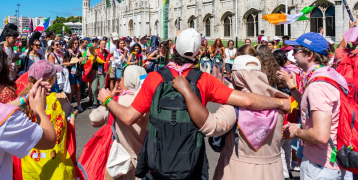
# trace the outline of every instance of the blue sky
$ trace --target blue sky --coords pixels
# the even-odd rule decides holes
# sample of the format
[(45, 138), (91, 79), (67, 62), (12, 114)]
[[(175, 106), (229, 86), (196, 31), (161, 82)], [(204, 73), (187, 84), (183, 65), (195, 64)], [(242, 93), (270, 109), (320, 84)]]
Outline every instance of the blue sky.
[[(17, 13), (15, 11), (19, 8), (15, 5), (20, 4), (20, 16), (37, 17), (51, 17), (51, 20), (55, 20), (56, 16), (68, 17), (73, 15), (78, 16), (82, 16), (82, 0), (0, 0), (0, 4), (3, 8), (0, 12), (0, 18), (1, 22), (6, 16), (13, 16)], [(101, 0), (91, 0), (91, 7), (97, 3), (101, 2)]]

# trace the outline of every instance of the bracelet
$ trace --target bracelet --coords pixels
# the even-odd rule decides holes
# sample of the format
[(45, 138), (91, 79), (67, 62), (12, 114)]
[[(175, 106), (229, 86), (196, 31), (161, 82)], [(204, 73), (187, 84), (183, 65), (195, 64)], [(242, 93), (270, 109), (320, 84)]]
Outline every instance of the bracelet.
[(297, 89), (297, 86), (293, 86), (295, 87), (289, 89), (291, 93), (292, 92), (296, 89)]
[(25, 99), (28, 103), (29, 97), (28, 99), (28, 94), (27, 94), (25, 95), (24, 96)]
[(111, 95), (107, 96), (104, 100), (103, 103), (104, 105), (106, 101), (110, 98), (112, 98), (112, 96)]
[(278, 99), (281, 103), (281, 108), (283, 109), (284, 108), (284, 104), (282, 100), (279, 98)]
[(71, 114), (71, 118), (76, 118), (76, 115), (75, 114)]
[(295, 133), (297, 129), (298, 129), (300, 128), (296, 128), (293, 132), (293, 138), (295, 138)]
[(109, 102), (114, 99), (111, 97), (110, 98), (109, 97), (105, 103), (105, 107), (107, 107)]
[(19, 98), (20, 101), (21, 107), (26, 107), (24, 106), (28, 104), (27, 103), (28, 99), (27, 101), (28, 97), (24, 96), (20, 97)]

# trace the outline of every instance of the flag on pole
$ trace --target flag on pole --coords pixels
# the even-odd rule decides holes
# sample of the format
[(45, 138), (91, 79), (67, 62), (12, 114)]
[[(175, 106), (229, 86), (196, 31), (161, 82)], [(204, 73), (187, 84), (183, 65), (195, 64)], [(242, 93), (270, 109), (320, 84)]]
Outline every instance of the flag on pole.
[(33, 21), (31, 17), (30, 26), (30, 32), (33, 32)]
[(278, 25), (285, 24), (291, 24), (295, 22), (305, 20), (310, 20), (305, 15), (314, 9), (316, 5), (314, 3), (314, 5), (310, 7), (306, 7), (298, 14), (277, 14), (279, 13), (265, 15), (261, 18), (272, 24)]
[(44, 21), (40, 23), (41, 24), (37, 26), (34, 30), (35, 31), (45, 31), (49, 26), (50, 21), (50, 17), (44, 20)]
[(115, 5), (115, 6), (119, 6), (121, 2), (121, 0), (113, 0)]
[(6, 20), (5, 24), (8, 24), (8, 19), (6, 15)]

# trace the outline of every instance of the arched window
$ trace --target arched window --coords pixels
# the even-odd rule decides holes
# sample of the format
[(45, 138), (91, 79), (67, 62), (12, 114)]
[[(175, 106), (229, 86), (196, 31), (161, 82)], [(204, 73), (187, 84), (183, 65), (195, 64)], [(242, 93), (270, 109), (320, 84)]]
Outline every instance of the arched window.
[(230, 37), (231, 35), (231, 27), (230, 29), (231, 25), (231, 21), (229, 16), (227, 16), (224, 20), (224, 36), (226, 37)]
[(210, 18), (207, 18), (206, 22), (205, 20), (205, 34), (206, 36), (210, 36)]
[(256, 36), (258, 36), (258, 19), (257, 15), (255, 16), (254, 14), (255, 18), (255, 20), (252, 14), (250, 14), (247, 18), (247, 36), (255, 36), (254, 31), (255, 33), (255, 27), (256, 29)]
[(134, 31), (133, 33), (134, 29), (133, 20), (130, 20), (129, 23), (129, 28), (130, 36), (132, 37), (134, 35)]
[[(275, 35), (278, 36), (282, 36), (287, 35), (286, 33), (285, 35), (285, 25), (278, 25), (276, 26), (275, 27)], [(280, 5), (274, 9), (272, 13), (285, 13), (285, 5), (282, 4)], [(288, 24), (288, 31), (288, 36), (291, 36), (291, 24)], [(288, 14), (291, 14), (290, 10), (288, 10)]]
[(313, 9), (310, 16), (310, 30), (311, 32), (315, 32), (317, 33), (319, 28), (322, 27), (323, 27), (323, 15), (322, 11), (318, 8), (317, 7)]
[(194, 28), (194, 22), (192, 18), (189, 23), (189, 27), (192, 28)]
[(334, 6), (330, 6), (326, 11), (325, 15), (326, 17), (326, 36), (335, 36), (335, 8)]

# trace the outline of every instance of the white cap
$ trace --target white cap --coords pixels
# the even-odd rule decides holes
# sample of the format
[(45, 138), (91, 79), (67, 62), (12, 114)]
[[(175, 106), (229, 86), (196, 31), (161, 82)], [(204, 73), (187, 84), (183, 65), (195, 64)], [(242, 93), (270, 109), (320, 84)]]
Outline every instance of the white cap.
[(131, 42), (130, 44), (130, 48), (137, 43), (135, 42)]
[[(261, 65), (260, 61), (256, 57), (249, 55), (240, 55), (235, 58), (232, 68), (232, 70), (245, 70), (243, 69), (250, 70), (256, 70), (261, 71)], [(256, 62), (257, 66), (255, 64)]]
[(288, 60), (294, 63), (296, 63), (296, 60), (293, 55), (293, 50), (292, 50), (286, 53), (286, 55)]
[(99, 40), (103, 40), (103, 37), (99, 36), (96, 38)]
[(201, 44), (201, 37), (199, 33), (194, 29), (192, 28), (184, 30), (177, 36), (176, 43), (176, 50), (182, 57), (190, 59), (194, 61), (195, 61), (195, 56), (199, 53)]
[(277, 36), (273, 37), (273, 40), (279, 40), (281, 39)]
[(329, 42), (328, 40), (329, 44), (333, 44), (336, 43), (332, 40), (330, 40)]
[(113, 41), (119, 40), (119, 36), (118, 33), (114, 32), (111, 34), (113, 40), (115, 40)]
[(262, 36), (260, 43), (263, 41), (264, 41), (268, 42), (268, 38), (266, 36)]

